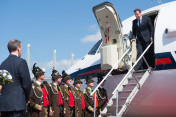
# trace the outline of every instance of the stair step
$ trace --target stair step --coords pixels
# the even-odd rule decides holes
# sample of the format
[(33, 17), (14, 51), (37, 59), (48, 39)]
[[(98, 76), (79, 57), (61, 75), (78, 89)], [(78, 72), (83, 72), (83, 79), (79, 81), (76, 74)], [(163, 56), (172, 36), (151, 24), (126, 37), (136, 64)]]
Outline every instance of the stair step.
[[(114, 103), (112, 104), (114, 105), (115, 104), (116, 106), (116, 98), (114, 98), (112, 99)], [(126, 100), (125, 98), (127, 97), (120, 97), (117, 99)], [(112, 106), (113, 105), (108, 105), (108, 106)]]
[(131, 90), (121, 90), (123, 91), (119, 91), (119, 93), (131, 93), (133, 91)]
[(103, 113), (100, 115), (105, 116), (111, 116), (112, 117), (117, 115), (114, 113)]
[(117, 99), (121, 100), (125, 100), (129, 97), (120, 97)]
[[(107, 113), (115, 113), (117, 108), (116, 107), (114, 104), (113, 106), (107, 107)], [(122, 107), (123, 106), (118, 106), (118, 111), (120, 111)]]
[(123, 105), (118, 105), (118, 107), (123, 107)]
[(124, 86), (136, 86), (138, 84), (136, 83), (130, 83), (123, 85)]
[[(120, 97), (117, 99), (121, 100), (125, 100), (129, 97)], [(112, 101), (116, 103), (116, 98), (111, 99), (114, 100)], [(111, 105), (107, 107), (113, 106), (114, 105)]]
[(136, 76), (134, 77), (129, 77), (128, 80), (130, 80), (141, 79), (143, 77), (141, 76)]
[[(116, 108), (116, 105), (110, 105), (112, 106), (108, 106), (106, 107), (112, 108)], [(122, 107), (124, 105), (118, 105), (118, 107)]]
[(146, 69), (142, 70), (138, 70), (133, 72), (134, 73), (142, 73), (148, 70)]

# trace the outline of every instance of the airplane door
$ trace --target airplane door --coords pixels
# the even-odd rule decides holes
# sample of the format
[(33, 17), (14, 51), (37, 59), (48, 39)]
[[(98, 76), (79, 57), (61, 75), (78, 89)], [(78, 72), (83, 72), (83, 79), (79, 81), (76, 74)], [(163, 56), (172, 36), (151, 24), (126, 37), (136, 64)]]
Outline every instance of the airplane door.
[(176, 68), (176, 63), (175, 65), (176, 57), (176, 24), (175, 26), (176, 18), (176, 12), (175, 14), (176, 9), (176, 5), (175, 4), (171, 4), (167, 6), (162, 8), (161, 9), (159, 12), (155, 27), (155, 47), (155, 54), (156, 64), (158, 67), (158, 69), (163, 69)]
[[(123, 36), (122, 28), (122, 24), (118, 14), (117, 13), (115, 9), (111, 3), (107, 2), (103, 3), (94, 7), (93, 10), (94, 13), (100, 28), (101, 36), (102, 36), (103, 44), (101, 54), (101, 69), (103, 70), (107, 70), (112, 68), (113, 66), (117, 61), (123, 54), (124, 53), (123, 42), (122, 36)], [(124, 66), (123, 67), (123, 63), (120, 63), (115, 69), (119, 68), (122, 70)]]
[(122, 24), (120, 19), (115, 9), (111, 3), (107, 2), (104, 2), (106, 3), (103, 3), (94, 7), (93, 10), (94, 13), (100, 28), (100, 30), (103, 42), (103, 45), (109, 45), (117, 43), (119, 45), (118, 47), (122, 46), (120, 45), (121, 43), (120, 44), (122, 37)]

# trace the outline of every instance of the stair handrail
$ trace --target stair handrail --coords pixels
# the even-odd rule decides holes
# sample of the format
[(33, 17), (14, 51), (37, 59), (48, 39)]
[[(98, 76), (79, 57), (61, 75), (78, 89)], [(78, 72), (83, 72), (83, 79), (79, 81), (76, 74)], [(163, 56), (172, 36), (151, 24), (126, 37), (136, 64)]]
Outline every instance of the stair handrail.
[(153, 43), (152, 41), (141, 55), (130, 69), (128, 72), (121, 81), (115, 89), (112, 94), (114, 95), (117, 90), (118, 90), (121, 85), (126, 79), (131, 72), (139, 61), (144, 55), (146, 52), (150, 47)]
[(122, 62), (122, 60), (129, 51), (129, 49), (130, 51), (132, 46), (129, 47), (129, 48), (117, 62), (111, 69), (108, 73), (103, 79), (97, 86), (93, 91), (91, 94), (91, 96), (95, 93), (100, 86), (104, 81), (104, 80), (108, 79), (107, 78), (113, 70), (119, 63), (121, 60)]

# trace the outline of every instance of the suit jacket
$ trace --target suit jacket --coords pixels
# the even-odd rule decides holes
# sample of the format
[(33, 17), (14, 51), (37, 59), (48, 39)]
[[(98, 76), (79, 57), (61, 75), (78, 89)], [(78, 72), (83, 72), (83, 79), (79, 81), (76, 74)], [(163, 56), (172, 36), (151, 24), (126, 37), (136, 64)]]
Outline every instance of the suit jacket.
[(100, 88), (100, 86), (97, 91), (98, 102), (98, 106), (101, 111), (103, 111), (106, 106), (107, 106), (108, 96), (107, 97), (107, 92), (104, 88)]
[(75, 113), (76, 117), (82, 117), (81, 114), (82, 109), (81, 111), (82, 104), (81, 95), (82, 95), (84, 99), (84, 95), (82, 91), (78, 92), (80, 91), (74, 87), (75, 93)]
[(24, 59), (20, 58), (15, 55), (9, 55), (9, 56), (5, 61), (4, 60), (0, 66), (1, 71), (3, 69), (9, 71), (12, 76), (13, 82), (10, 84), (4, 85), (0, 96), (0, 111), (16, 111), (25, 110), (26, 108), (26, 102), (28, 101), (31, 87), (32, 85), (28, 68), (26, 61)]
[(137, 38), (137, 41), (141, 39), (141, 36), (145, 42), (149, 42), (150, 41), (150, 37), (154, 37), (154, 29), (151, 21), (149, 17), (145, 16), (142, 16), (142, 20), (140, 28), (138, 25), (138, 20), (137, 19), (133, 20), (133, 24), (132, 29), (133, 38)]
[[(62, 91), (64, 99), (63, 98), (63, 103), (64, 111), (66, 111), (66, 115), (65, 113), (64, 117), (70, 117), (71, 109), (70, 111), (69, 102), (70, 98), (69, 94), (68, 89), (63, 83), (60, 87)], [(71, 90), (74, 100), (74, 105), (75, 103), (75, 92), (73, 87), (71, 86), (70, 85)]]
[[(32, 88), (30, 94), (30, 105), (32, 112), (33, 113), (29, 113), (29, 116), (34, 117), (39, 117), (39, 115), (41, 112), (41, 117), (46, 117), (47, 115), (46, 111), (44, 109), (44, 102), (43, 93), (41, 88), (40, 85), (35, 82), (35, 83), (32, 84)], [(40, 112), (38, 109), (39, 104), (40, 105), (42, 105), (42, 111)], [(46, 91), (48, 95), (48, 91), (46, 87), (46, 86), (44, 86), (46, 90)]]
[[(49, 93), (50, 91), (49, 95), (50, 97), (50, 101), (49, 99), (50, 103), (50, 108), (52, 104), (52, 110), (54, 110), (54, 117), (59, 117), (60, 115), (60, 111), (61, 111), (59, 106), (58, 105), (58, 101), (59, 97), (58, 93), (58, 89), (56, 85), (53, 84), (55, 83), (51, 83), (50, 86)], [(60, 92), (61, 90), (61, 88), (59, 87)], [(61, 91), (61, 95), (64, 95), (62, 93)]]

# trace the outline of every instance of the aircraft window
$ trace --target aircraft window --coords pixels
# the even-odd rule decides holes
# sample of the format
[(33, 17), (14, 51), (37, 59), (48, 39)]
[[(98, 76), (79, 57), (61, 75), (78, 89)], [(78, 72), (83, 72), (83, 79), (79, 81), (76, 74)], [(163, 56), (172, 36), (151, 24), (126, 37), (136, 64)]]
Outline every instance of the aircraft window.
[(101, 48), (103, 44), (101, 43), (97, 52), (98, 53), (100, 53)]
[(97, 51), (102, 41), (102, 39), (98, 41), (89, 52), (88, 54), (90, 55), (94, 55)]

